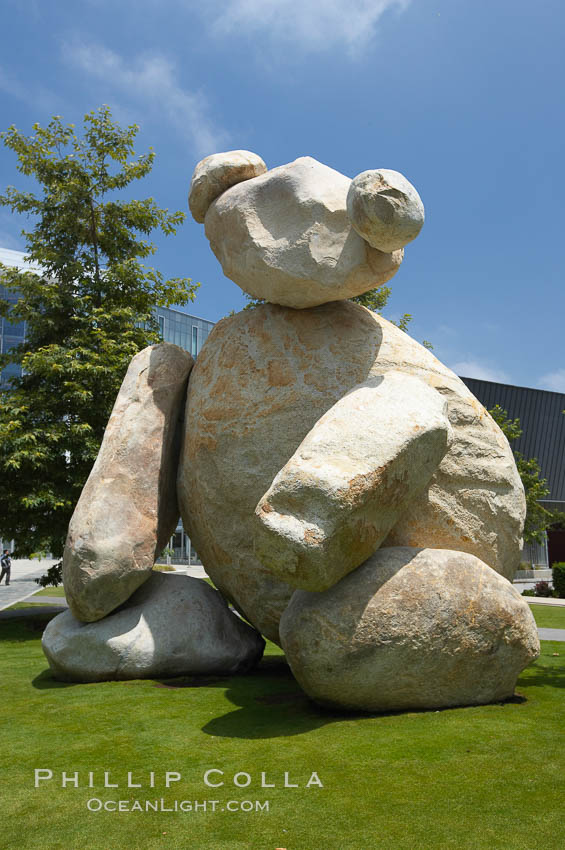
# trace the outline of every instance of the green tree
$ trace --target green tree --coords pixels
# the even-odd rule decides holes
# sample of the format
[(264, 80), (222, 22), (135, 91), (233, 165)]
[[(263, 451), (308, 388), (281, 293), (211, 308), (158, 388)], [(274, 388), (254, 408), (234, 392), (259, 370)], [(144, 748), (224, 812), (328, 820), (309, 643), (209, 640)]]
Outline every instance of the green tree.
[[(527, 459), (518, 451), (514, 450), (514, 455), (518, 471), (525, 490), (527, 510), (524, 532), (524, 542), (542, 542), (547, 528), (554, 524), (558, 517), (539, 504), (539, 500), (545, 498), (550, 494), (546, 480), (540, 477), (541, 469), (536, 458)], [(505, 410), (501, 406), (497, 405), (489, 411), (511, 444), (523, 434), (519, 419), (510, 420)]]
[[(392, 292), (391, 288), (387, 286), (381, 286), (357, 296), (353, 296), (350, 300), (363, 306), (381, 315), (387, 304)], [(397, 322), (393, 320), (389, 320), (401, 330), (407, 333), (407, 329), (409, 324), (413, 318), (412, 314), (404, 313)], [(423, 340), (422, 345), (429, 350), (433, 349), (432, 343), (427, 340)]]
[(13, 303), (6, 298), (0, 301), (0, 313), (12, 322), (27, 322), (26, 341), (0, 357), (0, 369), (11, 363), (23, 366), (23, 376), (11, 378), (9, 388), (0, 393), (0, 537), (15, 540), (15, 552), (21, 556), (45, 549), (58, 556), (62, 553), (68, 522), (95, 459), (111, 409), (129, 361), (136, 352), (160, 338), (152, 313), (154, 305), (184, 304), (193, 299), (197, 287), (187, 279), (164, 280), (161, 274), (141, 262), (156, 250), (146, 237), (156, 229), (172, 235), (184, 219), (184, 213), (162, 210), (152, 198), (128, 200), (115, 195), (151, 171), (154, 151), (136, 157), (133, 146), (138, 126), (123, 128), (113, 122), (108, 106), (86, 114), (82, 135), (56, 115), (45, 128), (35, 124), (29, 138), (12, 126), (0, 135), (4, 145), (18, 156), (18, 170), (39, 183), (39, 194), (10, 187), (0, 197), (0, 204), (31, 219), (32, 228), (24, 233), (27, 257), (35, 266), (35, 271), (0, 268), (1, 282)]

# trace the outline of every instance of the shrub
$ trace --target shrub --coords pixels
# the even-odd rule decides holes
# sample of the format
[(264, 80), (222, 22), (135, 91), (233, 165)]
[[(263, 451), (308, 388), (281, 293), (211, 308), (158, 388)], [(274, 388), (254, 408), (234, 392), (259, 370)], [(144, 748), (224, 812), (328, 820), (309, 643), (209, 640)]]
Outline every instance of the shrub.
[(534, 597), (537, 595), (536, 594), (535, 590), (531, 589), (526, 589), (524, 590), (523, 590), (521, 595), (530, 597)]
[(536, 583), (535, 588), (535, 595), (539, 597), (552, 597), (553, 593), (547, 581), (541, 581)]
[(553, 584), (557, 598), (565, 598), (565, 562), (553, 563), (552, 570)]

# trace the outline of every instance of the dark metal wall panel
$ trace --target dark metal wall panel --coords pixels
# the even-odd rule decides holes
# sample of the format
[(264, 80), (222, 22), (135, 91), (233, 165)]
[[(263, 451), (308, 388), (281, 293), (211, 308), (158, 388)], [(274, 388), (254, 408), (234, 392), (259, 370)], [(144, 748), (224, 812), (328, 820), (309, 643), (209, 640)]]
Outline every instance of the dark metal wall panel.
[(565, 501), (565, 414), (565, 394), (502, 384), (488, 381), (462, 377), (463, 381), (482, 404), (489, 410), (498, 404), (506, 411), (510, 419), (519, 418), (523, 434), (512, 446), (528, 458), (534, 457), (538, 459), (542, 472), (542, 477), (546, 478), (550, 489), (549, 500)]

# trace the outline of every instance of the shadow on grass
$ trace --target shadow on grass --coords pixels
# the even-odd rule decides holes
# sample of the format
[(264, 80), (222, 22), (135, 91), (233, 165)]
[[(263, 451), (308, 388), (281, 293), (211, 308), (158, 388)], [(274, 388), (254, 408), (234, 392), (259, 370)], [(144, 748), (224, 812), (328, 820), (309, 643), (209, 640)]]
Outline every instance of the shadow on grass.
[(61, 607), (50, 607), (46, 610), (41, 606), (34, 605), (28, 608), (16, 609), (10, 609), (0, 612), (0, 642), (23, 642), (40, 638), (50, 620), (65, 609)]
[(55, 689), (74, 687), (82, 683), (74, 682), (67, 682), (56, 680), (53, 676), (51, 669), (47, 668), (35, 677), (32, 681), (32, 686), (38, 690)]
[(220, 688), (237, 709), (210, 721), (201, 728), (203, 732), (215, 737), (250, 739), (265, 739), (304, 734), (322, 726), (351, 717), (349, 714), (333, 713), (316, 706), (299, 687), (290, 670), (283, 655), (264, 656), (259, 666), (247, 675), (229, 677), (184, 677), (172, 680), (162, 680), (156, 683), (156, 687), (168, 689), (210, 687)]
[[(418, 712), (386, 712), (375, 715), (322, 708), (311, 701), (298, 686), (282, 653), (271, 653), (264, 656), (259, 666), (249, 673), (236, 676), (206, 675), (194, 675), (168, 679), (153, 679), (154, 687), (165, 690), (188, 689), (219, 689), (236, 708), (220, 716), (216, 716), (201, 728), (204, 733), (214, 737), (248, 739), (268, 739), (305, 734), (332, 723), (358, 719), (362, 716), (385, 716)], [(538, 662), (527, 669), (520, 677), (518, 687), (537, 687), (565, 688), (565, 667), (551, 662), (546, 664)], [(21, 633), (13, 638), (19, 640), (36, 639), (51, 617), (37, 614), (25, 621), (27, 636), (21, 636), (22, 621), (13, 624)], [(46, 669), (33, 679), (32, 685), (39, 690), (75, 687), (82, 683), (62, 682), (54, 679), (50, 670)], [(527, 702), (527, 698), (519, 693), (497, 705), (519, 705)], [(130, 680), (120, 683), (129, 686), (143, 683), (148, 680)]]
[(540, 687), (565, 688), (565, 666), (550, 665), (540, 666), (535, 664), (528, 669), (526, 673), (521, 675), (518, 685), (525, 687)]

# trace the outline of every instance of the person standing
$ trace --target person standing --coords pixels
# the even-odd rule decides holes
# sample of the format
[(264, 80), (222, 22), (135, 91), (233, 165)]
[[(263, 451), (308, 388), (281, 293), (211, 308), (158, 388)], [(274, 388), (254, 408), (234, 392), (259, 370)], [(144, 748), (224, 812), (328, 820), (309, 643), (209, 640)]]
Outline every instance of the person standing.
[(10, 584), (11, 558), (9, 550), (5, 549), (0, 561), (1, 567), (0, 584), (6, 575), (6, 579), (5, 583), (7, 587)]

